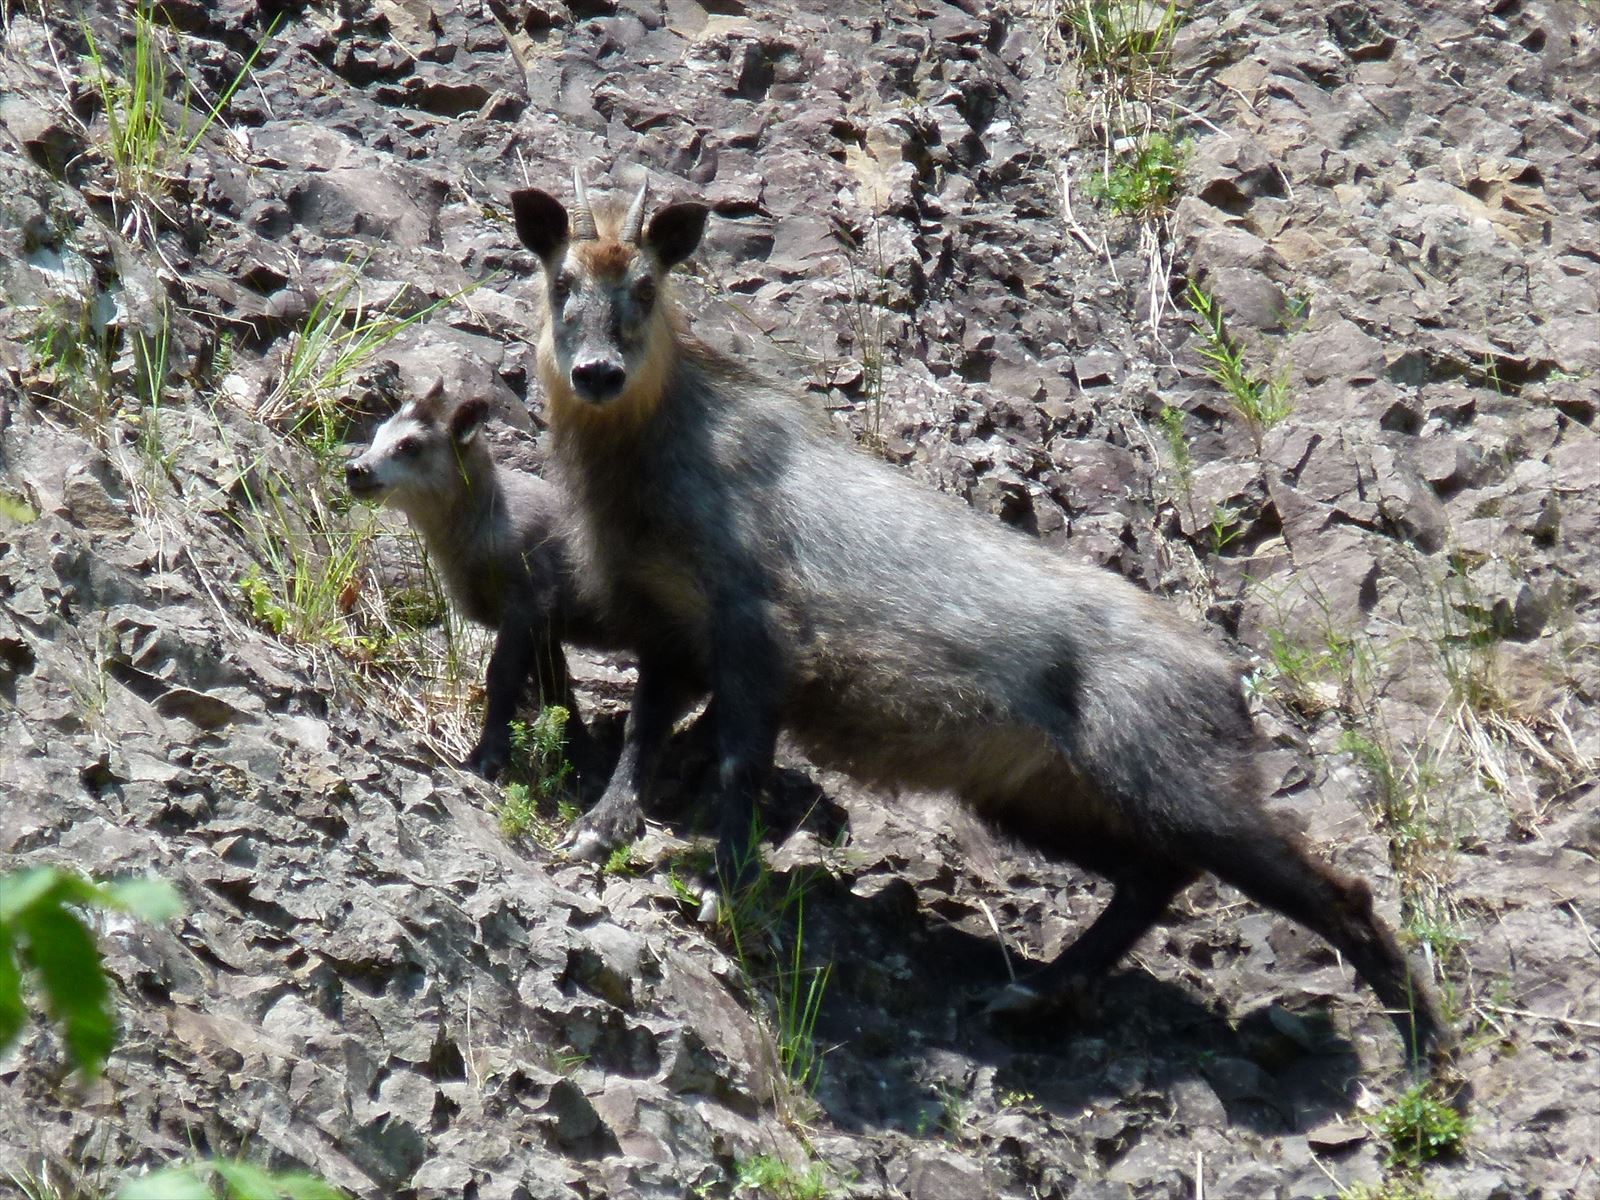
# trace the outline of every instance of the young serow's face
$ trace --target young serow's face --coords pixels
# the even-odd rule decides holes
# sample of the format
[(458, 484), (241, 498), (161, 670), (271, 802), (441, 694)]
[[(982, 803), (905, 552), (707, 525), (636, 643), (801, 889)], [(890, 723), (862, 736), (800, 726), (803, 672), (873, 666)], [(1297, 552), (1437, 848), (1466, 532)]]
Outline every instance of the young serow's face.
[(449, 409), (441, 405), (436, 392), (425, 399), (407, 403), (377, 429), (368, 448), (346, 464), (346, 483), (352, 495), (360, 499), (389, 503), (404, 510), (410, 502), (438, 496), (440, 492), (459, 484), (461, 473), (460, 451), (476, 437), (486, 417), (486, 402), (480, 398), (466, 401)]
[(620, 397), (659, 368), (668, 331), (660, 293), (664, 276), (693, 251), (700, 239), (709, 210), (702, 204), (684, 203), (663, 208), (643, 231), (644, 187), (614, 234), (600, 235), (581, 180), (576, 180), (579, 201), (571, 220), (561, 204), (545, 192), (528, 188), (510, 197), (520, 237), (544, 264), (549, 321), (547, 350), (556, 379), (580, 401), (601, 406)]

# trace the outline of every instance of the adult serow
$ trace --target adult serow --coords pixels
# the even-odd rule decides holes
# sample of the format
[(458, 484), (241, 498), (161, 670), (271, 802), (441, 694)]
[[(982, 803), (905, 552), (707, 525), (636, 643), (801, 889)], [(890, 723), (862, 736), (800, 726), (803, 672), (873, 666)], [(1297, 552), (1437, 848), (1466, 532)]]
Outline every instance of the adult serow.
[(677, 716), (707, 688), (718, 710), (719, 876), (728, 887), (747, 869), (755, 798), (770, 773), (779, 729), (789, 729), (812, 759), (870, 783), (948, 789), (1000, 829), (1111, 879), (1114, 897), (1092, 926), (1054, 961), (996, 998), (997, 1010), (1033, 1009), (1109, 969), (1154, 923), (1179, 891), (1206, 870), (1324, 937), (1348, 959), (1390, 1012), (1415, 1059), (1449, 1041), (1434, 998), (1375, 911), (1368, 885), (1317, 860), (1301, 836), (1264, 809), (1255, 734), (1234, 663), (1156, 601), (1109, 571), (1065, 561), (811, 426), (785, 388), (769, 383), (687, 334), (669, 299), (669, 272), (699, 245), (709, 208), (693, 201), (662, 207), (644, 227), (645, 188), (619, 222), (591, 209), (580, 177), (573, 217), (544, 190), (520, 190), (510, 197), (519, 236), (544, 264), (548, 320), (536, 346), (560, 474), (578, 514), (573, 550), (600, 606), (641, 657), (620, 763), (600, 802), (575, 829), (573, 850), (590, 856), (634, 836), (662, 740)]
[(618, 649), (623, 646), (577, 589), (562, 528), (566, 506), (559, 489), (536, 476), (498, 464), (481, 430), (489, 412), (482, 397), (450, 402), (437, 386), (421, 399), (409, 401), (375, 431), (371, 444), (346, 465), (346, 485), (355, 497), (383, 502), (405, 514), (421, 537), (453, 603), (470, 620), (497, 631), (487, 671), (485, 712), (481, 736), (463, 765), (493, 780), (509, 761), (512, 721), (531, 679), (539, 705), (558, 704), (572, 714), (567, 729), (572, 757), (584, 761), (590, 749), (586, 732), (577, 715), (563, 641), (595, 649)]

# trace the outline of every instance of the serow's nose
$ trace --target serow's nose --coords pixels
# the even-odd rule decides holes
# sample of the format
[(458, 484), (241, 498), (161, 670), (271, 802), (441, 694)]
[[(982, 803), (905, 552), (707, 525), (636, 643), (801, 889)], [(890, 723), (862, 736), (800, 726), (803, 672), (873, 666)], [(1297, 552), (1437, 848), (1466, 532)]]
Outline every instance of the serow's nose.
[(575, 390), (589, 399), (605, 399), (620, 391), (626, 379), (626, 372), (620, 365), (602, 360), (592, 360), (577, 364), (572, 369), (572, 379)]
[(351, 460), (346, 465), (345, 473), (347, 488), (353, 496), (360, 498), (369, 498), (381, 491), (381, 486), (378, 482), (370, 465), (359, 460)]

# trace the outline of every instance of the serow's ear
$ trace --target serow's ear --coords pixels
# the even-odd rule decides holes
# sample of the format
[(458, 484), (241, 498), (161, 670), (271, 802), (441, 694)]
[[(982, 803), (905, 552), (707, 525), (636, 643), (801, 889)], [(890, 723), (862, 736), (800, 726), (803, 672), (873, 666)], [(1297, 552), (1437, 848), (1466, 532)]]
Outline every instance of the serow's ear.
[(488, 401), (482, 397), (474, 397), (463, 401), (451, 414), (448, 426), (449, 432), (454, 441), (461, 446), (468, 445), (477, 435), (488, 417)]
[(412, 410), (420, 419), (437, 419), (443, 406), (444, 388), (442, 376), (434, 376), (431, 382), (421, 394), (416, 397), (412, 404)]
[(511, 193), (510, 201), (518, 234), (524, 245), (535, 253), (548, 267), (555, 255), (568, 239), (568, 216), (562, 204), (549, 194), (539, 189), (523, 189)]
[(658, 211), (650, 221), (644, 244), (655, 256), (663, 269), (668, 269), (689, 257), (697, 247), (703, 235), (710, 210), (708, 205), (695, 202), (681, 202), (666, 207)]

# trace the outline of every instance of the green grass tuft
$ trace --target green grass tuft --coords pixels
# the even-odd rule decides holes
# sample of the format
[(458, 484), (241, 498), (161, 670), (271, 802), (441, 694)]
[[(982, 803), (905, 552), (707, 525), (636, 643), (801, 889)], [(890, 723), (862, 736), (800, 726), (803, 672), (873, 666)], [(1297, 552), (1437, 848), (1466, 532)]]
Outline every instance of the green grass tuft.
[(1468, 1120), (1436, 1095), (1431, 1084), (1425, 1082), (1417, 1084), (1373, 1115), (1372, 1122), (1388, 1144), (1387, 1160), (1392, 1167), (1416, 1167), (1436, 1159), (1458, 1155), (1463, 1149), (1470, 1127)]
[(774, 1155), (761, 1155), (736, 1162), (736, 1195), (769, 1200), (825, 1200), (834, 1193), (826, 1168), (821, 1163), (813, 1162), (803, 1167), (792, 1166)]
[(1150, 133), (1140, 139), (1131, 151), (1120, 156), (1112, 162), (1105, 174), (1092, 179), (1088, 186), (1089, 194), (1124, 216), (1147, 217), (1161, 213), (1170, 207), (1177, 195), (1179, 177), (1188, 155), (1187, 144), (1178, 143), (1162, 133)]
[(1079, 62), (1088, 68), (1130, 75), (1162, 70), (1169, 54), (1173, 37), (1182, 15), (1175, 0), (1162, 5), (1144, 0), (1066, 0), (1057, 7), (1057, 26), (1072, 46)]
[(577, 805), (567, 793), (567, 781), (573, 767), (565, 754), (565, 730), (571, 714), (560, 705), (546, 705), (531, 723), (512, 721), (512, 760), (496, 813), (503, 835), (512, 840), (526, 836), (549, 849), (555, 846), (578, 815)]
[(1258, 450), (1264, 433), (1286, 419), (1293, 410), (1286, 374), (1280, 373), (1267, 380), (1246, 365), (1241, 347), (1226, 332), (1222, 309), (1213, 296), (1192, 279), (1185, 289), (1185, 302), (1199, 319), (1198, 328), (1202, 343), (1198, 349), (1207, 375), (1225, 391), (1233, 408), (1247, 422)]

